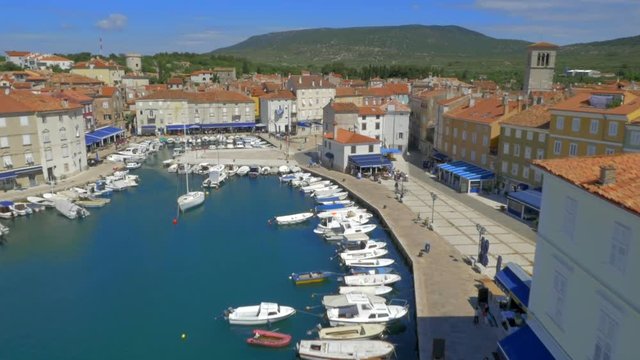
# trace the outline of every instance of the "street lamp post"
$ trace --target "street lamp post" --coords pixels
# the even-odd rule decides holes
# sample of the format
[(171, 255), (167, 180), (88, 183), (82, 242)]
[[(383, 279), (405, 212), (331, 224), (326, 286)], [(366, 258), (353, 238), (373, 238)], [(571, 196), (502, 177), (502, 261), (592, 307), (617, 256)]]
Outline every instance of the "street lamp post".
[(486, 228), (483, 226), (477, 223), (476, 226), (476, 228), (479, 234), (479, 241), (478, 250), (478, 254), (480, 254), (481, 250), (482, 238), (485, 233), (486, 235)]
[(432, 200), (432, 207), (431, 222), (431, 226), (433, 226), (434, 220), (434, 214), (435, 202), (438, 198), (437, 194), (433, 193), (435, 192), (430, 192), (430, 193)]

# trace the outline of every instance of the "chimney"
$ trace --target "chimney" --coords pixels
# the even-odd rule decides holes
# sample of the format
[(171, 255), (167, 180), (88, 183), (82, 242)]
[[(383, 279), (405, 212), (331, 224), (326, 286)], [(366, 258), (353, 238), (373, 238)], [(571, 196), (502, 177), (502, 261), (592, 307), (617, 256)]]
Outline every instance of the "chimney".
[(298, 81), (299, 84), (302, 84), (302, 76), (299, 76)]
[(323, 81), (324, 80), (320, 79), (319, 84), (320, 87), (322, 87)]
[(509, 98), (508, 93), (506, 93), (503, 95), (502, 104), (504, 108), (504, 115), (507, 115), (509, 112)]
[(517, 98), (517, 112), (520, 112), (522, 109), (523, 103), (522, 105), (523, 100), (523, 96), (521, 95), (520, 94)]
[(602, 165), (600, 168), (600, 175), (599, 182), (602, 186), (607, 185), (615, 183), (616, 179), (616, 167), (613, 165)]
[(312, 80), (312, 87), (315, 87), (315, 80)]
[(61, 106), (64, 108), (67, 108), (68, 106), (68, 100), (67, 98), (63, 98), (61, 102)]

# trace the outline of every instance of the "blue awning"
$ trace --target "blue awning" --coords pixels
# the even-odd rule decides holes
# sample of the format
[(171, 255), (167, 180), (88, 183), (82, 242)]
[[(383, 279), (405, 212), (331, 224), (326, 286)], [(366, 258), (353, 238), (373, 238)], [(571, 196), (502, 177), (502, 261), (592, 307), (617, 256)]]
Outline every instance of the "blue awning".
[(326, 211), (344, 208), (345, 206), (345, 204), (329, 204), (325, 205), (319, 205), (315, 207), (316, 212)]
[(174, 124), (170, 125), (166, 125), (165, 129), (167, 130), (165, 131), (183, 131), (187, 126), (183, 124)]
[(156, 126), (157, 125), (143, 125), (142, 124), (141, 129), (154, 129), (155, 131)]
[(101, 141), (101, 139), (95, 136), (87, 134), (85, 134), (85, 142), (87, 146), (92, 145)]
[(516, 201), (536, 210), (540, 212), (542, 194), (540, 191), (534, 190), (524, 190), (526, 191), (510, 192), (506, 198)]
[(468, 180), (487, 180), (495, 178), (495, 174), (491, 171), (477, 166), (463, 161), (454, 161), (454, 162), (442, 164), (436, 166), (442, 170), (443, 170), (459, 176)]
[(203, 124), (199, 125), (204, 129), (219, 128), (238, 128), (255, 127), (257, 123), (253, 122), (242, 123), (240, 122), (230, 122), (226, 123), (217, 123)]
[(381, 154), (384, 155), (397, 153), (401, 153), (402, 151), (398, 149), (394, 148), (387, 148), (383, 147), (382, 149), (381, 147)]
[(100, 128), (95, 130), (91, 132), (86, 133), (85, 136), (88, 135), (99, 139), (100, 141), (108, 138), (112, 136), (120, 134), (124, 132), (124, 130), (120, 128), (108, 126), (106, 127)]
[(187, 128), (190, 129), (199, 129), (200, 127), (200, 125), (196, 124), (190, 124), (192, 125), (188, 125)]
[(528, 304), (530, 292), (531, 277), (524, 272), (519, 266), (513, 263), (509, 263), (506, 267), (496, 274), (495, 279), (496, 283), (502, 287), (509, 293), (519, 302), (526, 308), (528, 308)]
[(24, 167), (17, 169), (13, 170), (16, 175), (20, 175), (34, 173), (40, 172), (43, 170), (42, 169), (41, 165), (33, 165), (35, 166)]
[(334, 154), (330, 152), (326, 152), (328, 153), (325, 153), (325, 157), (331, 159), (335, 158), (334, 157)]
[(303, 127), (311, 127), (311, 123), (308, 121), (298, 121), (297, 124), (298, 126)]
[(528, 325), (525, 325), (505, 338), (498, 342), (498, 346), (507, 360), (553, 360), (554, 357), (535, 333)]
[(353, 155), (349, 156), (349, 162), (360, 168), (364, 168), (385, 167), (392, 168), (393, 166), (389, 159), (379, 154), (366, 154), (364, 155)]
[(436, 151), (431, 154), (431, 157), (438, 161), (446, 161), (447, 157), (448, 156), (444, 154)]
[(0, 181), (3, 180), (13, 179), (16, 178), (16, 173), (13, 171), (6, 171), (8, 172), (4, 172), (0, 173)]

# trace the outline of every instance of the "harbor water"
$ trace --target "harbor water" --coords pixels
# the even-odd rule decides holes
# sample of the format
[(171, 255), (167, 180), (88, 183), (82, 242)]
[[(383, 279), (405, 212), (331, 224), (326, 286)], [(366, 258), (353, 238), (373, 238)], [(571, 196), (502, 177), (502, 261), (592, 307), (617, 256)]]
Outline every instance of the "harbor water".
[[(232, 178), (218, 190), (212, 190), (202, 206), (177, 217), (176, 198), (185, 191), (184, 175), (170, 174), (160, 166), (166, 151), (151, 157), (143, 167), (135, 172), (141, 179), (140, 186), (113, 195), (111, 204), (99, 209), (91, 209), (92, 215), (82, 220), (68, 220), (52, 210), (3, 222), (12, 229), (0, 247), (0, 359), (295, 359), (295, 341), (315, 338), (317, 334), (307, 332), (320, 324), (328, 326), (320, 305), (321, 295), (337, 292), (338, 276), (323, 284), (295, 286), (288, 277), (293, 272), (325, 270), (338, 274), (346, 272), (334, 257), (336, 247), (311, 232), (319, 220), (288, 227), (269, 225), (267, 220), (274, 216), (306, 211), (315, 205), (312, 199), (296, 189), (280, 184), (276, 176)], [(254, 327), (230, 326), (221, 316), (227, 307), (259, 304), (262, 300), (295, 307), (299, 313), (284, 321), (275, 323), (269, 328), (293, 335), (291, 346), (281, 349), (257, 348), (244, 343)], [(397, 261), (393, 266), (402, 277), (391, 297), (406, 299), (410, 304), (410, 315), (393, 327), (387, 340), (395, 344), (398, 359), (417, 359), (417, 346), (413, 282), (408, 267), (386, 232), (378, 226), (370, 237), (389, 241), (390, 256)], [(190, 182), (192, 189), (201, 185), (202, 177), (193, 175)]]

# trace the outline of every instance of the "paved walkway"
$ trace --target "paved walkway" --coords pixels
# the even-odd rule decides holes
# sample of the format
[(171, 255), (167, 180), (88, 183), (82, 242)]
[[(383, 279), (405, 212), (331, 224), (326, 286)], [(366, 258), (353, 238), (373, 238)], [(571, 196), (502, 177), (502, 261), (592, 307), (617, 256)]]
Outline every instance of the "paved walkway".
[[(472, 271), (470, 267), (463, 262), (459, 251), (440, 236), (426, 229), (413, 221), (414, 214), (408, 207), (394, 199), (392, 193), (383, 185), (364, 179), (359, 180), (351, 176), (323, 168), (316, 167), (305, 169), (334, 180), (350, 191), (354, 197), (366, 203), (379, 214), (404, 252), (413, 269), (416, 304), (416, 313), (420, 359), (431, 359), (433, 338), (444, 338), (446, 342), (446, 351), (447, 359), (481, 359), (485, 356), (491, 357), (491, 352), (496, 350), (496, 343), (503, 335), (498, 328), (487, 325), (474, 326), (472, 322), (477, 293), (477, 285), (482, 276)], [(429, 254), (418, 256), (427, 242), (431, 245)]]

